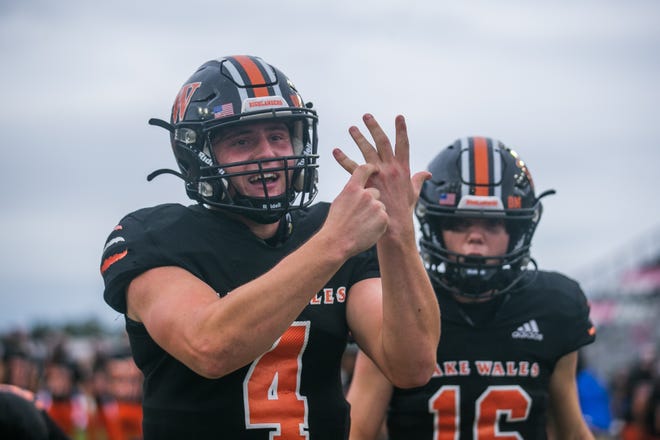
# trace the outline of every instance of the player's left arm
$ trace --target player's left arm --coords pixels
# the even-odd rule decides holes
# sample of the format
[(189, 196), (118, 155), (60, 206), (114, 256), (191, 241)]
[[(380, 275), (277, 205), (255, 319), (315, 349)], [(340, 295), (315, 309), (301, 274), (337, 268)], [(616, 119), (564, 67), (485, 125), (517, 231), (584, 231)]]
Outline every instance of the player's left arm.
[(548, 432), (550, 439), (585, 440), (593, 440), (594, 437), (583, 418), (579, 403), (576, 380), (577, 350), (560, 358), (550, 379), (549, 388), (549, 401)]
[[(377, 243), (377, 248), (381, 277), (380, 283), (364, 281), (357, 284), (352, 290), (374, 290), (350, 295), (357, 301), (349, 301), (349, 320), (356, 339), (360, 345), (392, 383), (400, 387), (410, 387), (423, 385), (429, 380), (435, 366), (435, 357), (440, 335), (440, 311), (433, 289), (418, 252), (413, 221), (413, 211), (423, 182), (431, 175), (427, 172), (420, 172), (411, 176), (409, 162), (409, 145), (405, 120), (402, 115), (395, 118), (396, 140), (394, 150), (388, 138), (372, 115), (367, 114), (362, 118), (374, 141), (375, 147), (365, 138), (357, 127), (351, 127), (349, 131), (367, 163), (375, 164), (379, 171), (371, 176), (368, 185), (379, 191), (379, 199), (385, 206), (388, 217), (387, 229)], [(358, 165), (337, 149), (333, 152), (336, 159), (351, 174)]]
[(352, 380), (346, 397), (351, 406), (350, 415), (351, 419), (350, 434), (349, 440), (373, 440), (378, 439), (383, 431), (389, 404), (393, 391), (392, 385), (382, 374), (374, 363), (362, 352), (358, 350)]

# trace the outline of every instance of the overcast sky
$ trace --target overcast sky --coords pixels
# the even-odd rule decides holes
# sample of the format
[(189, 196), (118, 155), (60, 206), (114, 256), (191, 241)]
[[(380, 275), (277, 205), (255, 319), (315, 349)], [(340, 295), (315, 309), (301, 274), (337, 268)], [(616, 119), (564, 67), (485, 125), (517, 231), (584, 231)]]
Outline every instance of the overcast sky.
[(533, 253), (543, 268), (561, 271), (580, 280), (590, 267), (646, 236), (657, 244), (660, 206), (657, 193), (660, 159), (660, 2), (655, 0), (517, 1), (296, 1), (148, 1), (116, 0), (109, 2), (23, 0), (0, 2), (0, 126), (2, 154), (0, 236), (0, 330), (41, 320), (54, 321), (92, 316), (120, 325), (124, 321), (103, 302), (100, 255), (106, 236), (123, 215), (138, 208), (166, 202), (188, 203), (181, 180), (167, 175), (148, 183), (145, 176), (156, 168), (175, 167), (166, 131), (146, 124), (150, 117), (168, 118), (171, 104), (182, 83), (206, 60), (233, 54), (256, 54), (283, 70), (295, 83), (305, 100), (312, 101), (320, 114), (320, 200), (331, 201), (348, 179), (329, 153), (336, 145), (358, 157), (347, 129), (371, 111), (391, 135), (395, 114), (404, 114), (408, 119), (414, 169), (422, 169), (440, 149), (462, 135), (494, 136), (519, 152), (530, 167), (538, 192), (554, 187), (558, 195), (544, 199), (545, 213), (534, 240)]

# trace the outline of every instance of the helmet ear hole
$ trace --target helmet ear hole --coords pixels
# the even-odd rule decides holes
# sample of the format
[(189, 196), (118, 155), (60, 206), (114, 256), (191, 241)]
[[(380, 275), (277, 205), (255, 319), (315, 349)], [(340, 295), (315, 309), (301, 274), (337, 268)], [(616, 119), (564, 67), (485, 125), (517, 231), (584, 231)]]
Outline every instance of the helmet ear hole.
[(300, 171), (293, 181), (293, 189), (298, 192), (305, 192), (308, 188), (312, 188), (317, 180), (317, 170), (314, 168), (305, 168)]
[(228, 191), (229, 185), (227, 179), (221, 179), (213, 181), (204, 181), (198, 183), (198, 191), (200, 195), (204, 198), (209, 199), (217, 198), (219, 200), (224, 201), (229, 199)]
[(214, 186), (207, 182), (199, 182), (198, 187), (198, 191), (202, 197), (206, 197), (208, 198), (213, 197), (213, 196), (215, 192), (213, 187)]
[(293, 189), (299, 192), (302, 191), (304, 187), (305, 177), (305, 172), (306, 171), (302, 170), (293, 181)]

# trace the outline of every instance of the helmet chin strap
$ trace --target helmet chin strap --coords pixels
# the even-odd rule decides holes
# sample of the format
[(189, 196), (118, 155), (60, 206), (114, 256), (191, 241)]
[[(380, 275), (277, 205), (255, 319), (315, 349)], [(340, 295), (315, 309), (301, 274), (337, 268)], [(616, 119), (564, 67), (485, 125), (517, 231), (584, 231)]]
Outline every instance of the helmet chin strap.
[(489, 299), (502, 294), (519, 290), (530, 284), (536, 277), (538, 268), (535, 260), (530, 257), (529, 262), (532, 266), (531, 268), (522, 267), (516, 270), (509, 269), (505, 270), (494, 268), (466, 268), (444, 262), (445, 268), (444, 273), (436, 271), (430, 274), (434, 282), (453, 294), (461, 297), (473, 299)]
[[(214, 205), (219, 209), (226, 209), (260, 224), (270, 224), (278, 222), (288, 211), (289, 206), (295, 196), (295, 192), (292, 191), (290, 182), (287, 176), (287, 189), (284, 193), (277, 196), (255, 197), (250, 197), (240, 193), (237, 188), (233, 185), (229, 179), (222, 179), (224, 187), (223, 190), (224, 195), (223, 199), (227, 200), (231, 199), (233, 206), (240, 209), (233, 209), (225, 205)], [(208, 204), (213, 205), (215, 204), (207, 200)]]
[[(249, 219), (261, 224), (270, 224), (279, 221), (287, 211), (288, 204), (287, 200), (287, 191), (283, 195), (257, 199), (238, 194), (234, 195), (234, 206), (241, 206), (246, 208), (237, 213)], [(261, 209), (255, 204), (268, 205), (278, 204), (282, 208), (275, 209), (269, 208), (265, 209)]]

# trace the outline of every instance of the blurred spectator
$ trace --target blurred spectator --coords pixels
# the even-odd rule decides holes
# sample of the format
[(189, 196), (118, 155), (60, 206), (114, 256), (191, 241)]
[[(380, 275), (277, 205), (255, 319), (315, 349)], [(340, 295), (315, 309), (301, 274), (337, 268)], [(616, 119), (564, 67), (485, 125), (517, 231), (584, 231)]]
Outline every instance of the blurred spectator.
[(654, 385), (647, 408), (646, 425), (649, 433), (652, 439), (660, 439), (660, 377), (656, 377), (654, 381)]
[(108, 384), (110, 393), (117, 403), (117, 418), (122, 432), (124, 436), (122, 440), (138, 440), (142, 438), (142, 388), (143, 378), (142, 373), (135, 364), (131, 354), (129, 350), (121, 351), (110, 357), (107, 364), (108, 380)]
[(610, 405), (610, 398), (609, 391), (597, 376), (595, 372), (588, 367), (584, 353), (579, 350), (578, 355), (577, 375), (576, 379), (578, 390), (579, 403), (585, 420), (591, 430), (596, 438), (608, 438), (610, 434), (610, 430), (612, 423), (612, 417)]
[(38, 387), (39, 370), (38, 363), (33, 354), (30, 346), (20, 334), (14, 333), (5, 340), (4, 346), (2, 375), (0, 382), (7, 384), (11, 384), (30, 391), (35, 392)]
[(67, 435), (78, 439), (86, 431), (89, 418), (89, 407), (86, 397), (80, 388), (81, 374), (79, 366), (69, 358), (63, 345), (58, 345), (53, 351), (51, 356), (46, 362), (44, 367), (43, 384), (37, 395), (38, 400), (44, 407), (49, 415)]
[(659, 379), (658, 372), (658, 359), (656, 353), (655, 346), (648, 344), (641, 348), (638, 361), (629, 369), (622, 408), (623, 426), (621, 433), (621, 440), (656, 440), (660, 439), (657, 428), (658, 396), (657, 388)]
[(611, 375), (609, 385), (611, 400), (611, 407), (613, 420), (612, 423), (612, 428), (614, 432), (620, 432), (624, 422), (624, 416), (628, 404), (627, 401), (627, 370), (624, 368), (620, 368)]
[(101, 351), (96, 352), (91, 369), (91, 374), (86, 383), (88, 396), (91, 402), (90, 418), (87, 431), (87, 440), (109, 440), (120, 437), (121, 433), (118, 427), (114, 430), (107, 416), (108, 412), (111, 412), (107, 408), (115, 404), (108, 388), (108, 380), (106, 368), (107, 356)]
[(143, 375), (135, 364), (129, 350), (127, 348), (116, 351), (109, 356), (99, 353), (95, 361), (92, 376), (92, 387), (96, 409), (88, 431), (88, 440), (142, 440), (142, 408), (141, 404)]

